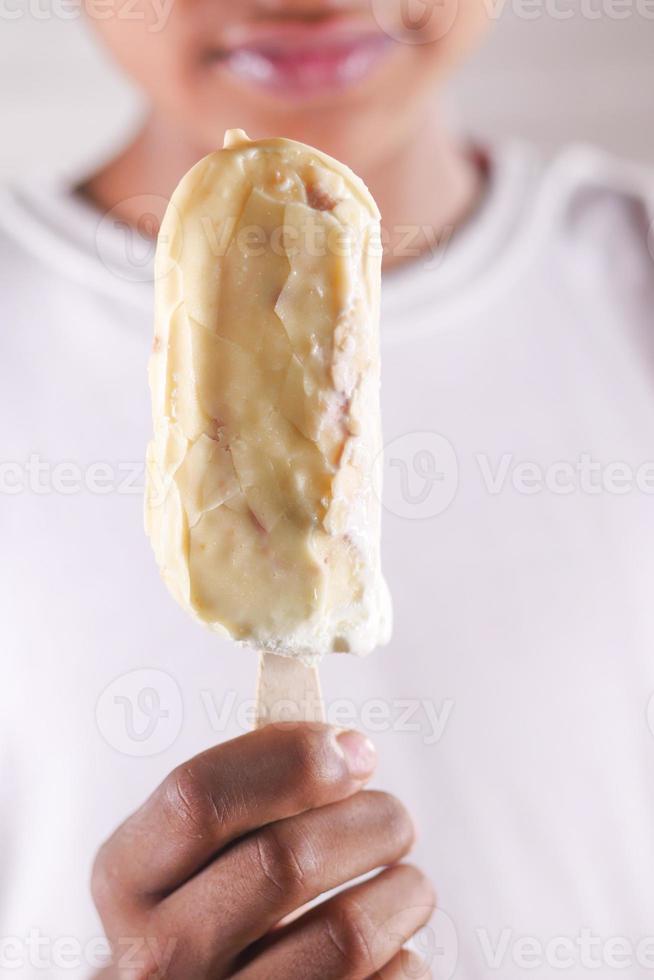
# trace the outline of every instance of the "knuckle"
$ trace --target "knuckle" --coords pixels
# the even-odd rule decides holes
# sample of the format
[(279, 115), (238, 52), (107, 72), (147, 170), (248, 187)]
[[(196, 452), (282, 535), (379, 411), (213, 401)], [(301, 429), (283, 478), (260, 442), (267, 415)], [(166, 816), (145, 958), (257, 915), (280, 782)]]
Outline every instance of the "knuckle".
[(167, 816), (175, 829), (193, 838), (203, 838), (216, 822), (222, 822), (221, 814), (211, 789), (193, 767), (187, 765), (178, 767), (167, 777), (163, 785), (163, 805)]
[(309, 837), (298, 830), (291, 831), (281, 825), (271, 825), (254, 837), (255, 857), (259, 874), (270, 886), (275, 899), (282, 895), (291, 900), (301, 899), (319, 873), (319, 859)]
[(430, 878), (418, 866), (411, 864), (403, 864), (398, 866), (398, 870), (408, 877), (416, 898), (416, 903), (432, 910), (436, 909), (437, 901), (437, 896)]
[(380, 821), (383, 825), (385, 838), (408, 847), (415, 841), (415, 825), (405, 805), (396, 797), (389, 793), (381, 791), (366, 791), (365, 795), (369, 797), (378, 814)]
[(426, 960), (412, 950), (404, 947), (391, 962), (372, 975), (377, 980), (404, 980), (409, 977), (415, 980), (435, 980)]
[(121, 827), (115, 834), (102, 844), (96, 855), (91, 869), (90, 886), (91, 898), (105, 927), (109, 924), (115, 925), (140, 909), (138, 899), (131, 891), (125, 881), (121, 868), (120, 850), (121, 846)]
[(364, 970), (369, 972), (372, 967), (371, 938), (371, 930), (369, 918), (357, 901), (350, 896), (343, 895), (334, 900), (331, 908), (325, 919), (325, 928), (327, 940), (336, 951), (345, 968), (357, 974)]
[(161, 975), (157, 958), (149, 949), (144, 949), (140, 948), (132, 953), (130, 957), (132, 962), (129, 966), (128, 976), (130, 980), (151, 980)]
[(114, 883), (108, 869), (109, 865), (106, 857), (107, 847), (106, 843), (100, 847), (93, 864), (90, 883), (92, 899), (99, 913), (103, 915), (113, 903), (114, 897)]
[(113, 944), (113, 964), (119, 976), (129, 978), (129, 980), (151, 980), (162, 975), (160, 971), (161, 963), (158, 962), (158, 957), (151, 948), (152, 939), (147, 942), (144, 938), (124, 937), (120, 936)]
[(420, 956), (413, 951), (408, 951), (406, 949), (402, 955), (406, 957), (406, 962), (401, 968), (404, 974), (417, 980), (433, 980), (433, 974), (427, 962)]
[(342, 777), (343, 771), (339, 756), (334, 747), (332, 733), (328, 730), (318, 730), (311, 728), (300, 728), (293, 735), (293, 769), (300, 791), (311, 799), (322, 799)]

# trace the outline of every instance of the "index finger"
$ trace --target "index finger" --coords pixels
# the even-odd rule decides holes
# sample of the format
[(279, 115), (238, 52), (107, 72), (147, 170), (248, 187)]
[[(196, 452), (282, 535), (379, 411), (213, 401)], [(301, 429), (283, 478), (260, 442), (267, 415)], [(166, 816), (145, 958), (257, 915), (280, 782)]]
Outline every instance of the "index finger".
[(271, 725), (209, 749), (172, 771), (146, 802), (101, 848), (93, 877), (103, 883), (109, 876), (113, 892), (117, 890), (128, 899), (156, 899), (165, 896), (197, 873), (233, 840), (262, 826), (343, 799), (357, 792), (372, 774), (376, 759), (374, 748), (367, 738), (354, 730), (338, 731), (330, 726), (313, 724)]

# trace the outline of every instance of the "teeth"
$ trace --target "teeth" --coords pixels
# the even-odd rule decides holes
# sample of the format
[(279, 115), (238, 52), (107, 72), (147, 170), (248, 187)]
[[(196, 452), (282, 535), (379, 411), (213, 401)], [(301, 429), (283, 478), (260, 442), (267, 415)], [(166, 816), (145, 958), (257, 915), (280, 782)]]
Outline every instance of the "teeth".
[(348, 55), (343, 64), (338, 67), (338, 75), (341, 80), (345, 82), (350, 82), (358, 80), (365, 76), (373, 60), (372, 52), (369, 50), (359, 50), (353, 52)]
[(255, 52), (244, 50), (233, 53), (228, 59), (228, 63), (231, 70), (243, 78), (261, 83), (271, 81), (275, 75), (274, 66), (268, 58)]
[(235, 50), (224, 59), (231, 71), (245, 81), (265, 86), (288, 85), (306, 91), (335, 84), (347, 85), (360, 81), (368, 74), (385, 47), (375, 43), (364, 43), (357, 45), (314, 48), (276, 49), (261, 49), (243, 48)]

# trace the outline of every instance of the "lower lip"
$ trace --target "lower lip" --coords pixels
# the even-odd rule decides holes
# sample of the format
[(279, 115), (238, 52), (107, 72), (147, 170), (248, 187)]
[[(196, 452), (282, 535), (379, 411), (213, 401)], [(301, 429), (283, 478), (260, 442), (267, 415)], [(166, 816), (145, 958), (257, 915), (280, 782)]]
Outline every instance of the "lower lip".
[(377, 36), (354, 41), (302, 48), (287, 48), (271, 46), (241, 47), (217, 61), (242, 82), (296, 98), (310, 98), (355, 86), (368, 78), (388, 54), (392, 46), (390, 39)]

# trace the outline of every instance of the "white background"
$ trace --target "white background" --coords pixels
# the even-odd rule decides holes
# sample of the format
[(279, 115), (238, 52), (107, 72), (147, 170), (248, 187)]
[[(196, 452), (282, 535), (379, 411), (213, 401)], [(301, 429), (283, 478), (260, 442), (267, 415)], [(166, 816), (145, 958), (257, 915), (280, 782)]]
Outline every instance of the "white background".
[[(525, 136), (549, 150), (570, 139), (592, 140), (623, 155), (654, 161), (654, 0), (484, 0), (495, 9), (495, 31), (481, 53), (477, 54), (451, 88), (466, 128), (494, 137)], [(95, 43), (79, 16), (67, 21), (54, 15), (47, 0), (0, 0), (0, 121), (2, 128), (0, 179), (84, 166), (105, 154), (138, 118), (139, 101), (131, 86), (121, 78)]]

